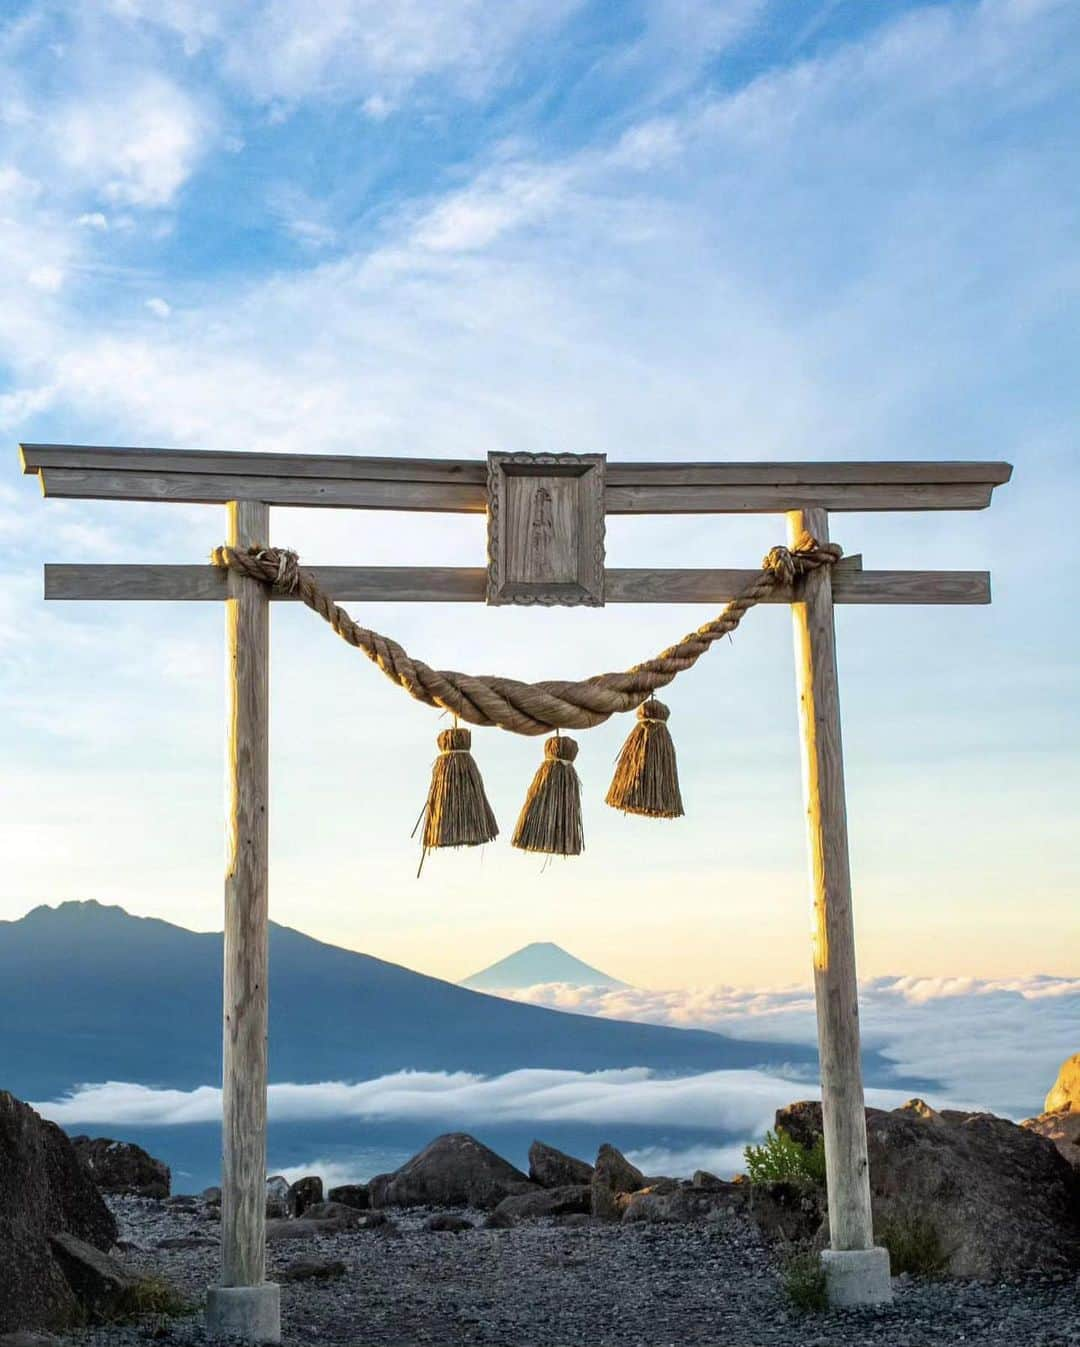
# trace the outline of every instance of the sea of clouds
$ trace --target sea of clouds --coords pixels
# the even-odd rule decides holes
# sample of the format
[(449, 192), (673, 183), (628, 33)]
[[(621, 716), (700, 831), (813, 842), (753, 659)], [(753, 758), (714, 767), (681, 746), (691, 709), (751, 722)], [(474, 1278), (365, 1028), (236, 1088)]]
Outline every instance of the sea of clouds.
[[(744, 1141), (761, 1136), (779, 1106), (817, 1094), (815, 1084), (799, 1073), (727, 1070), (670, 1078), (642, 1067), (591, 1072), (526, 1068), (490, 1078), (463, 1072), (404, 1071), (357, 1083), (272, 1084), (268, 1092), (271, 1122), (338, 1119), (431, 1122), (433, 1132), (451, 1127), (557, 1123), (656, 1128), (665, 1143), (633, 1150), (632, 1157), (645, 1171), (685, 1175), (700, 1167), (727, 1174), (739, 1168)], [(895, 1064), (898, 1075), (933, 1078), (939, 1086), (925, 1092), (935, 1106), (985, 1109), (1018, 1119), (1037, 1112), (1062, 1060), (1080, 1046), (1080, 980), (1037, 976), (1006, 980), (888, 977), (868, 981), (860, 991), (864, 1042)], [(567, 1011), (711, 1030), (761, 1041), (814, 1041), (813, 994), (806, 988), (663, 991), (547, 984), (505, 993), (514, 998)], [(183, 1092), (123, 1082), (84, 1084), (63, 1099), (34, 1105), (61, 1125), (168, 1126), (218, 1121), (221, 1114), (221, 1091), (211, 1085)], [(911, 1093), (907, 1089), (870, 1088), (866, 1100), (877, 1107), (896, 1107)], [(681, 1148), (670, 1136), (682, 1128), (715, 1133), (716, 1145), (696, 1141)], [(294, 1168), (300, 1172), (352, 1173), (349, 1166), (316, 1158)]]

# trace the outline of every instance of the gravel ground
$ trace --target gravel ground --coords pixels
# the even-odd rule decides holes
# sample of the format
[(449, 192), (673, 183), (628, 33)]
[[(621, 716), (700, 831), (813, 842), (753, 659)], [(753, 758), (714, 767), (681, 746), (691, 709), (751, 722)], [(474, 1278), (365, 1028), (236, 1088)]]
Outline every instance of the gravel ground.
[[(1074, 1278), (1005, 1285), (897, 1278), (894, 1304), (883, 1309), (807, 1315), (796, 1314), (783, 1299), (774, 1258), (753, 1227), (737, 1215), (699, 1226), (527, 1223), (508, 1230), (476, 1229), (458, 1234), (424, 1230), (429, 1211), (395, 1214), (394, 1228), (327, 1234), (270, 1244), (269, 1275), (274, 1279), (297, 1259), (326, 1258), (344, 1261), (346, 1274), (333, 1280), (286, 1283), (281, 1288), (284, 1342), (290, 1347), (348, 1344), (381, 1347), (438, 1344), (442, 1347), (662, 1347), (667, 1344), (744, 1347), (885, 1344), (891, 1347), (983, 1344), (987, 1347), (1080, 1347), (1080, 1284)], [(85, 1330), (64, 1340), (71, 1347), (123, 1347), (155, 1340), (178, 1347), (206, 1343), (199, 1310), (218, 1267), (218, 1227), (210, 1211), (131, 1199), (110, 1199), (128, 1246), (122, 1256), (127, 1267), (167, 1277), (197, 1307), (189, 1317), (135, 1326)], [(188, 1247), (159, 1248), (159, 1241), (178, 1239)], [(480, 1213), (461, 1213), (480, 1223)]]

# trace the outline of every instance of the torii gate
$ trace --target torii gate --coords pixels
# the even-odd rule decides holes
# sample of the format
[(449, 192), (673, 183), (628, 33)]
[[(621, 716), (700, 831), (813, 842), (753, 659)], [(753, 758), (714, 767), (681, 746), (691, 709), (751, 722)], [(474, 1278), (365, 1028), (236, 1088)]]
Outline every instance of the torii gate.
[[(721, 603), (737, 596), (756, 572), (713, 569), (610, 569), (603, 567), (603, 518), (610, 514), (785, 513), (791, 540), (808, 533), (826, 544), (831, 512), (982, 509), (1013, 470), (996, 462), (611, 463), (599, 455), (489, 455), (489, 461), (191, 451), (26, 444), (20, 447), (24, 472), (37, 474), (46, 497), (225, 504), (230, 547), (268, 546), (270, 505), (489, 513), (490, 565), (476, 568), (316, 567), (311, 572), (337, 599), (374, 602)], [(269, 599), (283, 598), (258, 581), (208, 565), (93, 565), (45, 565), (45, 599), (225, 601), (228, 660), (228, 850), (225, 886), (222, 1233), (222, 1283), (208, 1292), (209, 1331), (257, 1342), (280, 1342), (279, 1287), (265, 1281), (265, 1225), (268, 921), (268, 731)], [(833, 611), (834, 603), (909, 604), (987, 604), (991, 598), (988, 572), (864, 571), (857, 556), (817, 570), (764, 600), (790, 603), (793, 615), (807, 829), (813, 905), (813, 955), (832, 1248), (823, 1254), (833, 1304), (874, 1304), (890, 1296), (888, 1254), (873, 1244)], [(554, 526), (552, 550), (538, 559), (511, 521), (529, 517), (539, 492)]]

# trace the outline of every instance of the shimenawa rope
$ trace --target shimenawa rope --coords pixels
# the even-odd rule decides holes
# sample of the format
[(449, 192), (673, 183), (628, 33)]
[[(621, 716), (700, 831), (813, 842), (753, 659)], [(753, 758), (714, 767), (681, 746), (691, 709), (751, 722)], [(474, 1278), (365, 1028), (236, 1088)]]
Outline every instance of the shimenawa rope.
[(325, 619), (338, 635), (358, 649), (417, 701), (449, 711), (472, 725), (499, 727), (521, 735), (540, 735), (555, 729), (585, 729), (601, 724), (614, 714), (632, 710), (697, 662), (713, 643), (736, 629), (745, 613), (778, 587), (790, 587), (797, 577), (840, 560), (842, 548), (804, 534), (793, 549), (781, 546), (770, 549), (756, 578), (713, 619), (655, 657), (623, 672), (604, 673), (582, 681), (546, 681), (531, 684), (503, 677), (436, 670), (411, 656), (394, 640), (361, 626), (323, 590), (311, 573), (301, 568), (296, 553), (285, 549), (216, 547), (210, 558), (213, 564), (266, 583), (278, 592), (294, 595)]

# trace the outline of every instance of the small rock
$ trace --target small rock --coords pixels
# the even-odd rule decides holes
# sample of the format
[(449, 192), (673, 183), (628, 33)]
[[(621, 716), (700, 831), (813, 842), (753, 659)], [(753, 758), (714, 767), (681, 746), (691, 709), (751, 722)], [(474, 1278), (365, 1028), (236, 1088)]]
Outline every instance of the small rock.
[(220, 1187), (216, 1186), (212, 1186), (203, 1190), (200, 1196), (203, 1203), (209, 1206), (215, 1206), (220, 1207), (222, 1199), (222, 1192)]
[(344, 1261), (337, 1259), (327, 1259), (309, 1258), (297, 1260), (287, 1265), (275, 1274), (275, 1279), (280, 1282), (288, 1283), (312, 1280), (328, 1280), (344, 1276), (346, 1269)]
[(575, 1213), (586, 1213), (591, 1211), (591, 1189), (589, 1185), (572, 1185), (553, 1189), (541, 1189), (509, 1196), (502, 1201), (496, 1209), (510, 1216), (515, 1220), (556, 1216)]
[(356, 1209), (345, 1204), (334, 1201), (322, 1201), (307, 1208), (304, 1214), (305, 1218), (314, 1221), (330, 1221), (338, 1223), (342, 1227), (358, 1224), (362, 1218)]
[(483, 1224), (485, 1229), (509, 1229), (515, 1226), (516, 1222), (510, 1214), (504, 1211), (500, 1207), (491, 1212), (486, 1216)]
[(163, 1250), (180, 1250), (212, 1247), (216, 1247), (220, 1241), (209, 1237), (197, 1236), (183, 1236), (167, 1237), (157, 1241), (156, 1248)]
[(472, 1222), (462, 1217), (449, 1213), (437, 1213), (427, 1219), (424, 1225), (425, 1230), (435, 1232), (461, 1233), (475, 1228)]

